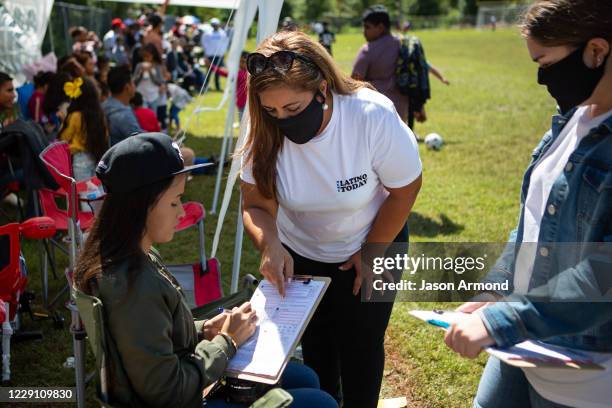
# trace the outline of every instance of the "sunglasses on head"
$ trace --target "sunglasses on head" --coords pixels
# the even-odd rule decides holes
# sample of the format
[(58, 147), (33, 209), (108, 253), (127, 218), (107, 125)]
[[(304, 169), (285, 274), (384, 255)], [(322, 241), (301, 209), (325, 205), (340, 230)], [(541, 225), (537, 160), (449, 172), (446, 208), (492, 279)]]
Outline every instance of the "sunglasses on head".
[(284, 74), (291, 69), (293, 63), (297, 58), (301, 61), (314, 66), (315, 64), (308, 58), (292, 51), (279, 51), (272, 54), (268, 57), (260, 53), (252, 53), (248, 55), (246, 60), (247, 70), (253, 76), (257, 75), (269, 68), (273, 68), (278, 72)]

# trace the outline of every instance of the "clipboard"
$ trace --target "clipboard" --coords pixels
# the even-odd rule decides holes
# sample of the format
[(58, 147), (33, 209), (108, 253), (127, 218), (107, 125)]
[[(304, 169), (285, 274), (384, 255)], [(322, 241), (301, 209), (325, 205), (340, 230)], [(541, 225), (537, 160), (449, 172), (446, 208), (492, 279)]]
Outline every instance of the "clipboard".
[[(585, 351), (570, 349), (537, 341), (528, 340), (503, 349), (495, 346), (483, 348), (487, 353), (512, 366), (523, 368), (546, 368), (588, 370), (605, 370), (606, 368), (599, 364), (596, 358)], [(432, 311), (418, 310), (412, 310), (409, 314), (434, 326), (445, 329), (452, 324), (461, 320), (466, 315), (460, 312), (436, 310)]]
[[(277, 364), (279, 360), (273, 362), (278, 368), (277, 373), (266, 375), (259, 373), (250, 372), (248, 367), (242, 370), (238, 370), (231, 368), (233, 360), (242, 351), (240, 358), (250, 354), (250, 348), (255, 344), (255, 349), (252, 356), (254, 361), (262, 356), (265, 346), (260, 345), (260, 341), (266, 342), (271, 339), (280, 341), (276, 336), (283, 337), (273, 329), (281, 330), (276, 323), (284, 318), (283, 313), (291, 314), (293, 306), (298, 307), (291, 303), (289, 295), (282, 299), (283, 309), (279, 306), (275, 309), (280, 312), (272, 316), (266, 314), (263, 321), (259, 320), (256, 334), (239, 349), (236, 356), (229, 361), (224, 376), (268, 384), (276, 384), (280, 379), (306, 328), (331, 282), (331, 277), (319, 277), (308, 275), (295, 275), (287, 287), (288, 291), (302, 292), (303, 288), (297, 285), (309, 285), (313, 282), (320, 282), (314, 290), (319, 291), (316, 297), (308, 300), (312, 302), (311, 306), (300, 318), (299, 327), (295, 326), (284, 341), (285, 351), (280, 350), (284, 355), (281, 363)], [(261, 310), (261, 303), (264, 290), (269, 291), (272, 284), (266, 280), (262, 280), (251, 299), (251, 303), (259, 315)], [(260, 354), (256, 356), (258, 349)], [(256, 363), (263, 364), (258, 360)], [(267, 288), (261, 285), (268, 285)], [(275, 292), (277, 297), (279, 292)], [(242, 348), (246, 346), (246, 351)], [(267, 332), (262, 330), (271, 330)]]

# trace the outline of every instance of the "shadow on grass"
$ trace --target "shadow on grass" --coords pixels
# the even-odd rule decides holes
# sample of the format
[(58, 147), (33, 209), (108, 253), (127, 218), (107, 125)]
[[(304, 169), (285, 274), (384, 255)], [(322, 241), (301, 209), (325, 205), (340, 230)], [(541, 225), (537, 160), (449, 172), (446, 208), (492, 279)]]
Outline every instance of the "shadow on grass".
[(456, 223), (442, 213), (439, 216), (439, 221), (422, 215), (416, 212), (414, 212), (409, 216), (408, 223), (410, 234), (427, 237), (435, 237), (439, 235), (448, 235), (455, 234), (463, 230), (464, 226)]

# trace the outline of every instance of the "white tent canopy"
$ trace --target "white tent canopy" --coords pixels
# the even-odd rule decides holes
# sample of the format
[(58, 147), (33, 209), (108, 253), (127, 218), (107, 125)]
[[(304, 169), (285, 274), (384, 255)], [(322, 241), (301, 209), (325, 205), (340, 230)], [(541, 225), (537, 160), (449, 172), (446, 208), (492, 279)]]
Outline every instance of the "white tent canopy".
[[(175, 6), (192, 6), (210, 8), (235, 9), (238, 9), (242, 1), (243, 0), (171, 0), (169, 5)], [(119, 2), (136, 4), (140, 3), (153, 4), (163, 4), (165, 0), (98, 0), (102, 1)]]
[(4, 0), (0, 5), (0, 70), (15, 76), (17, 86), (25, 80), (22, 70), (23, 66), (31, 63), (41, 58), (41, 48), (54, 0)]

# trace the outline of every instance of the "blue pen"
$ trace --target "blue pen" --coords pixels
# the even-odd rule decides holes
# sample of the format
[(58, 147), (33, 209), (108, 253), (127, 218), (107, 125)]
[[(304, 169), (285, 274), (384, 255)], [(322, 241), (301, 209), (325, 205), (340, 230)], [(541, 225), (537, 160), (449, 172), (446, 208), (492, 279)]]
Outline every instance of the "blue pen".
[(448, 329), (450, 326), (450, 324), (444, 321), (439, 320), (435, 319), (430, 319), (426, 321), (428, 323), (435, 326), (441, 327), (445, 329)]

